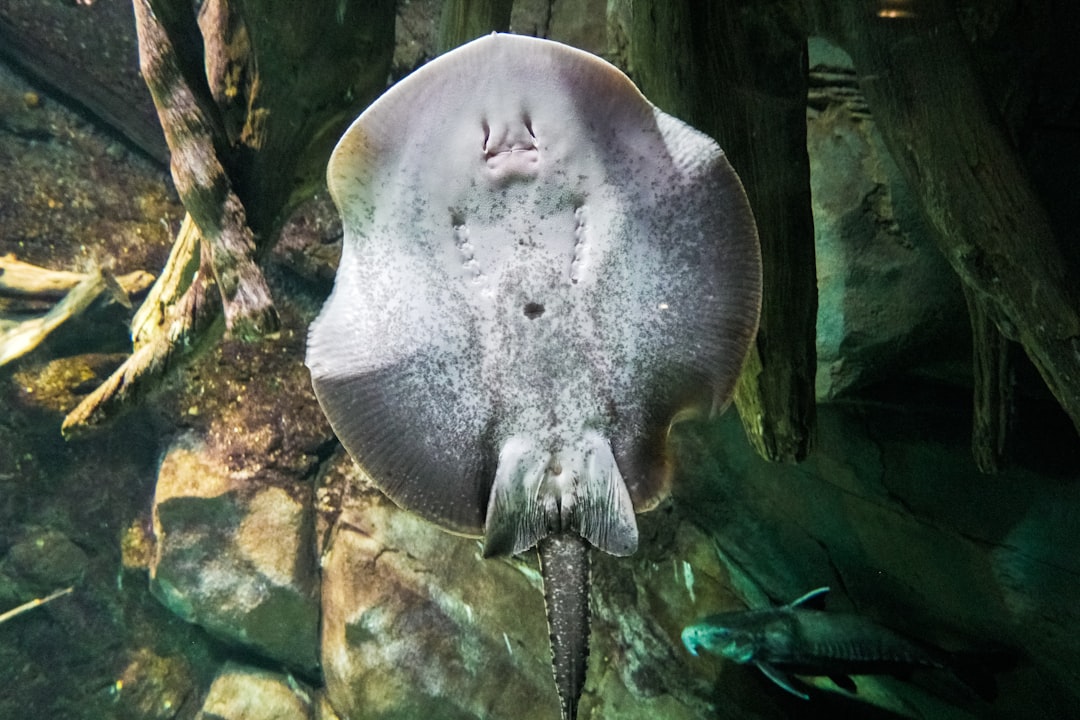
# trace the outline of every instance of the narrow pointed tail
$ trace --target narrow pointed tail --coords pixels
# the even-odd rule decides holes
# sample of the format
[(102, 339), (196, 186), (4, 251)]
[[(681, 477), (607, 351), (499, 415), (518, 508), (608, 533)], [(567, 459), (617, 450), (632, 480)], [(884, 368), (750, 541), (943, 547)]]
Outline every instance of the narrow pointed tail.
[(561, 532), (547, 537), (540, 541), (538, 547), (550, 636), (554, 678), (561, 699), (562, 720), (576, 720), (579, 700), (584, 686), (589, 648), (589, 602), (590, 568), (588, 543), (575, 533)]

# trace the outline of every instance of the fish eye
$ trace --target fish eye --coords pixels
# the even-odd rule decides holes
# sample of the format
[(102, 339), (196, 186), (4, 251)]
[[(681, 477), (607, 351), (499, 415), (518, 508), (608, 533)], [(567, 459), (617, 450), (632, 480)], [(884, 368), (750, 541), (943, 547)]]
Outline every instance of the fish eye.
[(527, 302), (524, 306), (524, 315), (530, 319), (535, 319), (541, 316), (545, 312), (545, 308), (542, 304), (534, 302)]

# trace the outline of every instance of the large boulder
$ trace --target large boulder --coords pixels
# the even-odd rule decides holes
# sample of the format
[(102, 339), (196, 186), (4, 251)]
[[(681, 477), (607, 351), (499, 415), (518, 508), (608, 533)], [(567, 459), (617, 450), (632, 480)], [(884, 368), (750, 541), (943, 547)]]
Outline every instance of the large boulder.
[(319, 607), (317, 574), (312, 553), (313, 512), (310, 486), (305, 483), (256, 484), (228, 467), (209, 445), (190, 434), (177, 439), (167, 451), (159, 472), (153, 514), (156, 550), (150, 569), (151, 590), (163, 603), (181, 617), (202, 626), (219, 637), (248, 647), (266, 656), (310, 673), (317, 669)]
[(316, 702), (313, 697), (314, 693), (291, 676), (243, 665), (233, 662), (227, 662), (215, 678), (197, 716), (197, 720), (315, 720)]
[[(559, 716), (558, 698), (552, 677), (541, 579), (532, 553), (513, 559), (483, 559), (478, 540), (454, 536), (392, 505), (343, 452), (329, 464), (318, 492), (324, 528), (322, 658), (328, 698), (341, 717), (353, 720), (434, 717), (442, 719), (514, 718), (524, 720), (550, 720)], [(581, 703), (581, 717), (693, 719), (704, 717), (780, 717), (777, 706), (766, 699), (731, 711), (719, 699), (726, 693), (745, 695), (746, 677), (720, 673), (719, 664), (693, 659), (679, 643), (682, 627), (734, 600), (710, 538), (668, 508), (641, 518), (642, 549), (632, 558), (614, 558), (594, 551), (591, 649), (588, 680)]]
[(817, 397), (824, 401), (919, 365), (940, 373), (942, 365), (961, 359), (966, 373), (970, 348), (964, 299), (956, 276), (936, 246), (913, 197), (886, 148), (858, 88), (858, 80), (848, 55), (818, 37), (810, 42), (811, 85), (806, 142), (810, 160), (818, 285), (817, 361)]
[[(319, 583), (314, 547), (315, 517), (313, 483), (324, 449), (333, 437), (313, 395), (302, 357), (308, 309), (303, 292), (294, 292), (295, 301), (278, 305), (283, 327), (279, 339), (258, 344), (226, 342), (182, 373), (183, 391), (164, 399), (158, 409), (171, 418), (182, 418), (189, 427), (171, 440), (160, 465), (153, 501), (153, 529), (156, 545), (150, 568), (151, 590), (166, 606), (185, 619), (200, 625), (216, 636), (315, 677), (318, 671)], [(317, 222), (307, 229), (319, 245), (320, 226)], [(275, 290), (285, 280), (272, 274)]]

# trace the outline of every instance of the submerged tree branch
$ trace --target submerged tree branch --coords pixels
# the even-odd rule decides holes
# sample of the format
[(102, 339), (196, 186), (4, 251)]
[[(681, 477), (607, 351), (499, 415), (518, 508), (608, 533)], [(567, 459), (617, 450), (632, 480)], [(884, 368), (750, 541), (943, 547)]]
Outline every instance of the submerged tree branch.
[(347, 123), (384, 88), (393, 52), (394, 0), (349, 4), (331, 0), (284, 4), (273, 0), (204, 0), (197, 19), (189, 0), (133, 0), (143, 75), (151, 91), (172, 154), (172, 175), (188, 215), (179, 231), (167, 265), (132, 321), (133, 356), (64, 419), (63, 434), (72, 436), (100, 426), (154, 394), (171, 371), (191, 361), (228, 331), (233, 337), (250, 340), (275, 332), (279, 322), (257, 260), (267, 251), (290, 210), (321, 187), (329, 152)]
[[(159, 325), (153, 333), (144, 333), (136, 351), (102, 384), (80, 402), (64, 419), (61, 430), (65, 437), (72, 438), (99, 427), (154, 393), (168, 374), (187, 363), (218, 340), (224, 331), (221, 301), (210, 267), (209, 253), (203, 250), (201, 267), (178, 300), (165, 306)], [(185, 260), (181, 254), (173, 257), (179, 263)], [(170, 274), (168, 267), (161, 277), (167, 278)], [(201, 246), (196, 239), (195, 247)]]
[(139, 42), (140, 65), (159, 114), (171, 154), (171, 172), (182, 202), (207, 242), (211, 253), (212, 267), (222, 299), (228, 333), (241, 339), (252, 340), (278, 330), (278, 320), (266, 282), (255, 261), (256, 245), (252, 231), (248, 226), (245, 211), (217, 154), (217, 147), (226, 147), (227, 143), (212, 114), (199, 100), (200, 95), (189, 87), (172, 43), (163, 25), (155, 15), (150, 0), (135, 0), (134, 6)]

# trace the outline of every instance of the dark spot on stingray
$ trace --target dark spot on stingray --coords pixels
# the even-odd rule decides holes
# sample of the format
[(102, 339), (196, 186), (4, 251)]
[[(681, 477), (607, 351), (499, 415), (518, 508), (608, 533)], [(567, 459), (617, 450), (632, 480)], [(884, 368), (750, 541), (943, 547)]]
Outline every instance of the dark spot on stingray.
[(524, 313), (527, 318), (531, 319), (535, 319), (541, 316), (546, 311), (542, 304), (534, 302), (527, 302), (524, 306)]

